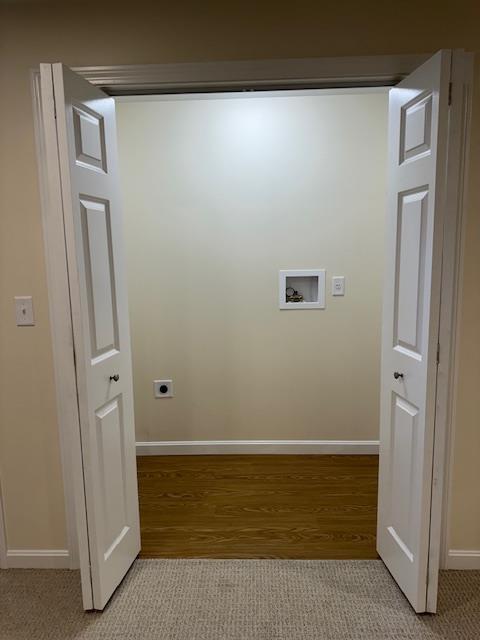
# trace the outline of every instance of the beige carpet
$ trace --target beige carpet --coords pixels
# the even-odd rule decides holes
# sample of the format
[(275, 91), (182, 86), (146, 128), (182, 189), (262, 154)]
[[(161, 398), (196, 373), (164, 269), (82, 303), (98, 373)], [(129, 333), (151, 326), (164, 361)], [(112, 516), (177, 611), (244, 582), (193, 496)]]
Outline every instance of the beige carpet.
[(408, 640), (413, 639), (480, 640), (480, 572), (445, 572), (441, 575), (439, 614), (419, 616), (414, 614), (380, 561), (215, 560), (141, 560), (136, 563), (104, 612), (84, 614), (81, 610), (78, 572), (61, 571), (11, 570), (0, 572), (0, 640), (92, 640), (331, 640)]

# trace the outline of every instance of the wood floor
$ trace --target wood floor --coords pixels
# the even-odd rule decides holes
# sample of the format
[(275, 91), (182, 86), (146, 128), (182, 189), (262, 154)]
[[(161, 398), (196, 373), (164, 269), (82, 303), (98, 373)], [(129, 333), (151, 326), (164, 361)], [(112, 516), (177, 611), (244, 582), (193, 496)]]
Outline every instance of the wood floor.
[(251, 558), (348, 559), (376, 558), (375, 539), (377, 493), (378, 456), (284, 455), (213, 455), (209, 456), (147, 456), (137, 458), (142, 542), (142, 557), (189, 558)]

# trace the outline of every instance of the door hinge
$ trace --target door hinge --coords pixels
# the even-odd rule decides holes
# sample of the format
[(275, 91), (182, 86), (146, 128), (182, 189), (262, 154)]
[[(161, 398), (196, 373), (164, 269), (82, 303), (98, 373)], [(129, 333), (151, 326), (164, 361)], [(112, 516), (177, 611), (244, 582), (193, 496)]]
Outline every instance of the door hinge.
[(450, 106), (452, 103), (452, 99), (453, 83), (451, 82), (449, 83), (448, 96), (448, 105)]
[(437, 365), (439, 364), (440, 360), (440, 343), (437, 343), (436, 361)]

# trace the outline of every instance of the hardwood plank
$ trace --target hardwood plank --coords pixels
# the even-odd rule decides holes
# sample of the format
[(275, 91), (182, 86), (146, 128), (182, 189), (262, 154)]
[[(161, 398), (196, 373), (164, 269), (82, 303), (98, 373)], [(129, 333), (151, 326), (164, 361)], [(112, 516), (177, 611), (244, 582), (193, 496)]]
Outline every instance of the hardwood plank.
[(137, 458), (142, 542), (141, 557), (228, 558), (310, 558), (346, 559), (375, 558), (378, 461), (378, 456), (280, 455), (214, 455), (208, 456), (146, 456)]

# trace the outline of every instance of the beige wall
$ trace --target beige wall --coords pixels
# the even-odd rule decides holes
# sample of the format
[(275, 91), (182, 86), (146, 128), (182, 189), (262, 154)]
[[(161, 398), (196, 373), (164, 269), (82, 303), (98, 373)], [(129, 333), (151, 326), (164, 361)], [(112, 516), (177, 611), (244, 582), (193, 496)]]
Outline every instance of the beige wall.
[[(379, 381), (387, 140), (387, 92), (377, 93), (278, 97), (257, 96), (119, 103), (117, 107), (120, 162), (123, 189), (134, 378), (137, 440), (310, 439), (364, 440), (378, 439)], [(321, 267), (327, 269), (327, 310), (278, 310), (278, 270)], [(167, 401), (153, 398), (152, 380), (174, 378), (175, 397)], [(346, 276), (347, 295), (342, 298), (330, 296), (331, 274)]]
[[(0, 331), (0, 470), (6, 511), (9, 548), (59, 548), (65, 544), (65, 532), (46, 295), (46, 287), (28, 71), (42, 61), (62, 61), (71, 66), (240, 59), (434, 52), (441, 47), (463, 47), (473, 51), (480, 51), (480, 4), (471, 0), (432, 3), (415, 0), (393, 3), (378, 0), (325, 2), (268, 0), (262, 2), (189, 0), (181, 3), (160, 2), (144, 4), (70, 2), (48, 9), (39, 2), (2, 5), (0, 20), (0, 76), (2, 81), (0, 131), (0, 296), (2, 321)], [(468, 212), (464, 283), (460, 322), (461, 331), (454, 475), (454, 498), (451, 521), (452, 547), (480, 549), (480, 468), (478, 461), (480, 434), (477, 399), (480, 382), (480, 341), (478, 337), (480, 256), (478, 249), (480, 226), (478, 179), (480, 168), (480, 94), (475, 95), (473, 144), (470, 157), (471, 183)], [(37, 326), (30, 330), (18, 330), (13, 323), (12, 295), (32, 292), (35, 299)], [(475, 77), (480, 81), (480, 68), (477, 63)]]

